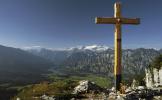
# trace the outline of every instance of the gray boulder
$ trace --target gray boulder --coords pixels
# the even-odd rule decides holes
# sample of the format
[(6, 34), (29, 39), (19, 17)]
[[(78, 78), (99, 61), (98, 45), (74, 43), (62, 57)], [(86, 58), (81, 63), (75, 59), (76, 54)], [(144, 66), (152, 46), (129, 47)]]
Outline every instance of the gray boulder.
[(91, 82), (87, 80), (83, 80), (79, 82), (79, 85), (74, 88), (73, 94), (83, 93), (92, 92), (97, 93), (98, 91), (98, 93), (103, 91), (103, 88), (102, 88), (94, 83), (95, 82)]

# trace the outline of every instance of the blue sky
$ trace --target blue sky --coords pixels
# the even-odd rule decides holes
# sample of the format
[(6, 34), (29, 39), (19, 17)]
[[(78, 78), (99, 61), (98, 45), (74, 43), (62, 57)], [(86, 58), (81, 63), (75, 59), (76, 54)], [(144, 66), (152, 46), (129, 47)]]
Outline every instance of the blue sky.
[[(91, 44), (107, 45), (113, 47), (114, 41), (114, 25), (96, 25), (94, 19), (98, 16), (109, 17), (113, 17), (114, 10), (113, 7), (115, 0), (0, 0), (0, 45), (15, 47), (40, 46), (50, 48), (65, 48), (72, 47), (80, 45), (93, 45)], [(137, 17), (141, 18), (141, 24), (136, 26), (137, 25), (123, 25), (122, 30), (123, 47), (128, 48), (137, 48), (141, 47), (152, 48), (162, 48), (162, 0), (120, 0), (122, 3), (122, 13), (123, 17), (129, 17), (133, 18)]]

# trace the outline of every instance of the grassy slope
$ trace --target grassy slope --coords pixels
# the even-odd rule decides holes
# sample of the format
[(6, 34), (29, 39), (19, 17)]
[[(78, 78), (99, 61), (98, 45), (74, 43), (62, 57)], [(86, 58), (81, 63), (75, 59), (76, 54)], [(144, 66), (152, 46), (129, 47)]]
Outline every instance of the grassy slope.
[(110, 80), (104, 77), (94, 75), (90, 74), (91, 75), (77, 76), (59, 76), (54, 74), (52, 75), (53, 74), (49, 75), (50, 80), (52, 81), (51, 83), (45, 82), (38, 84), (31, 85), (27, 86), (23, 89), (22, 88), (21, 92), (13, 99), (16, 100), (16, 97), (19, 97), (24, 100), (40, 100), (32, 97), (39, 97), (45, 94), (50, 96), (54, 95), (60, 97), (70, 97), (75, 95), (71, 95), (72, 92), (75, 86), (77, 86), (79, 80), (89, 80), (94, 82), (98, 85), (102, 87), (110, 87), (111, 85), (111, 84)]
[(81, 75), (77, 75), (73, 76), (75, 75), (69, 76), (61, 76), (53, 74), (54, 75), (50, 74), (52, 75), (49, 75), (49, 77), (52, 81), (65, 80), (71, 80), (75, 81), (84, 80), (88, 80), (94, 82), (101, 87), (111, 87), (112, 85), (111, 79), (107, 78), (108, 77), (99, 76), (92, 74), (88, 74), (80, 76)]

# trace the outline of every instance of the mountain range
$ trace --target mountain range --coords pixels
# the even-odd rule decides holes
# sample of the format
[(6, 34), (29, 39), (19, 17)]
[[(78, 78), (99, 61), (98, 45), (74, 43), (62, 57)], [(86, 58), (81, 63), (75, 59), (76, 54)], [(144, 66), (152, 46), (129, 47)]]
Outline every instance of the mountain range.
[[(43, 48), (33, 48), (22, 50), (22, 49), (3, 46), (0, 45), (0, 83), (2, 82), (6, 82), (11, 81), (16, 82), (18, 81), (23, 83), (24, 81), (27, 82), (34, 82), (39, 81), (45, 79), (41, 77), (45, 74), (49, 74), (52, 70), (54, 72), (58, 72), (62, 74), (70, 74), (91, 73), (101, 75), (109, 77), (113, 77), (114, 55), (114, 49), (110, 48), (111, 47), (101, 45), (83, 46), (75, 47), (66, 49), (58, 50)], [(139, 48), (135, 49), (123, 49), (122, 54), (122, 62), (123, 72), (126, 77), (129, 76), (129, 78), (136, 77), (140, 76), (142, 72), (143, 75), (146, 67), (147, 68), (154, 58), (155, 57), (161, 54), (162, 54), (162, 49), (158, 50), (154, 49)]]
[[(92, 73), (106, 76), (111, 77), (113, 77), (114, 56), (114, 49), (107, 46), (101, 45), (92, 45), (90, 46), (82, 46), (65, 49), (60, 50), (44, 49), (46, 48), (33, 49), (31, 48), (25, 51), (27, 51), (35, 55), (46, 59), (54, 63), (55, 65), (54, 71), (55, 69), (62, 71), (61, 73), (65, 73), (70, 74), (75, 73), (73, 74), (80, 73)], [(141, 73), (144, 74), (145, 68), (147, 68), (154, 58), (155, 57), (162, 53), (162, 49), (159, 50), (150, 48), (138, 48), (136, 49), (123, 49), (122, 54), (122, 64), (123, 70), (122, 70), (125, 76), (132, 76), (129, 78), (135, 77), (142, 76)]]

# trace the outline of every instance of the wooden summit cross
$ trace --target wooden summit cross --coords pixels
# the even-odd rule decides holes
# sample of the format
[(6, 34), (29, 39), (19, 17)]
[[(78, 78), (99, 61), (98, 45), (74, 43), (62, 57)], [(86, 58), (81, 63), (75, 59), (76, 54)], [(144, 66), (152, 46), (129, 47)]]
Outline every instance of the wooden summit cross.
[(114, 69), (115, 81), (116, 91), (119, 91), (120, 90), (121, 78), (121, 74), (122, 68), (121, 64), (122, 60), (122, 53), (121, 38), (121, 25), (124, 24), (133, 24), (135, 25), (140, 24), (140, 19), (138, 18), (132, 18), (134, 19), (127, 18), (123, 18), (121, 15), (121, 4), (120, 2), (116, 2), (114, 5), (114, 17), (112, 18), (105, 18), (97, 17), (95, 20), (96, 24), (115, 24), (115, 46), (114, 55), (115, 53), (114, 62), (115, 60)]

